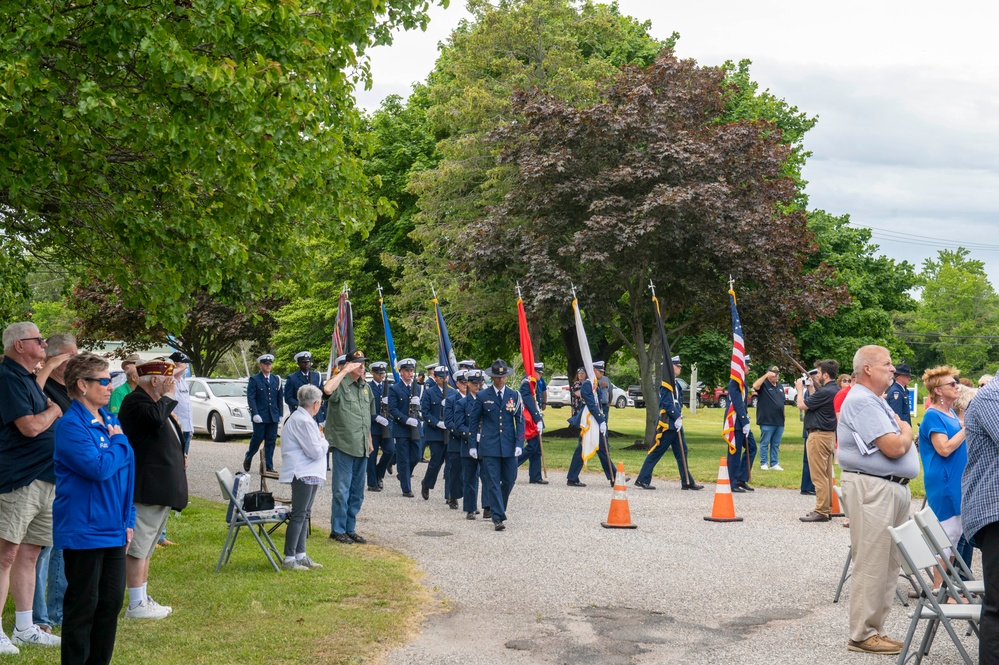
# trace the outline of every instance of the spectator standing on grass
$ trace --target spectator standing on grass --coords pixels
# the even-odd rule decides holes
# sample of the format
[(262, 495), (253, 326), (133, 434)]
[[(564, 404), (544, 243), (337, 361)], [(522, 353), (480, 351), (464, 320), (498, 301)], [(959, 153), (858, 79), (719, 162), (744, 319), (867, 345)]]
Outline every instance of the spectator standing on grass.
[(885, 624), (893, 603), (900, 566), (900, 557), (886, 528), (899, 526), (908, 520), (911, 503), (908, 482), (919, 474), (919, 463), (910, 426), (898, 417), (881, 396), (892, 383), (894, 370), (888, 350), (883, 347), (872, 345), (861, 347), (855, 354), (852, 365), (857, 378), (842, 405), (837, 431), (841, 444), (839, 456), (846, 511), (851, 517), (850, 533), (853, 561), (849, 610), (849, 632), (848, 650), (876, 654), (899, 654), (903, 643), (890, 638), (886, 633)]
[(63, 412), (57, 404), (46, 397), (33, 372), (45, 358), (46, 342), (32, 322), (11, 323), (3, 332), (4, 359), (0, 365), (0, 611), (2, 611), (9, 591), (15, 606), (15, 623), (11, 640), (0, 628), (0, 654), (18, 654), (18, 645), (59, 646), (60, 638), (42, 631), (33, 622), (33, 603), (36, 561), (42, 547), (52, 545), (52, 503), (55, 492), (55, 474), (53, 464), (55, 437), (54, 425)]
[(135, 472), (133, 451), (116, 418), (105, 409), (112, 391), (108, 362), (93, 354), (86, 353), (73, 357), (66, 366), (66, 385), (73, 402), (56, 427), (55, 453), (56, 495), (53, 507), (55, 546), (64, 552), (67, 586), (66, 590), (61, 661), (64, 665), (105, 665), (111, 662), (115, 641), (118, 618), (126, 586), (126, 550), (132, 538), (135, 521), (133, 498)]
[[(345, 544), (365, 544), (365, 539), (356, 532), (356, 518), (363, 504), (368, 455), (372, 452), (371, 419), (376, 413), (374, 396), (364, 377), (366, 357), (360, 352), (355, 350), (346, 354), (344, 369), (325, 382), (323, 392), (328, 395), (327, 416), (324, 434), (333, 449), (332, 466), (332, 513), (330, 538)], [(400, 465), (399, 474), (404, 473)]]
[(752, 387), (757, 393), (757, 404), (756, 423), (760, 428), (760, 452), (761, 470), (784, 470), (779, 464), (779, 450), (785, 425), (785, 416), (784, 412), (785, 398), (783, 387), (779, 380), (779, 367), (773, 364), (768, 371), (754, 382)]
[[(191, 361), (184, 353), (177, 351), (170, 355), (168, 359), (174, 363), (174, 390), (173, 397), (178, 402), (172, 414), (180, 426), (182, 435), (184, 458), (186, 468), (190, 445), (193, 434), (193, 416), (191, 407), (189, 386), (185, 378)], [(173, 546), (177, 544), (167, 538), (166, 528), (164, 527), (156, 544), (160, 547)]]
[(840, 388), (834, 382), (839, 370), (838, 362), (834, 360), (822, 360), (815, 363), (818, 372), (812, 382), (818, 388), (807, 397), (803, 397), (804, 389), (803, 379), (799, 379), (796, 384), (798, 409), (804, 409), (804, 425), (808, 435), (806, 444), (811, 478), (816, 490), (815, 509), (799, 519), (804, 522), (825, 522), (831, 519), (832, 468), (833, 458), (835, 452), (837, 424), (833, 401)]
[(581, 395), (581, 388), (583, 384), (587, 379), (585, 368), (578, 368), (576, 373), (575, 378), (570, 387), (570, 399), (571, 411), (573, 416), (579, 412), (583, 405), (583, 401)]
[(323, 566), (315, 562), (306, 554), (306, 541), (312, 506), (316, 495), (326, 478), (326, 463), (328, 446), (314, 418), (323, 406), (322, 391), (317, 387), (308, 383), (299, 387), (295, 400), (296, 407), (285, 423), (282, 434), (280, 482), (291, 484), (292, 508), (285, 539), (283, 568), (290, 570), (306, 570)]
[(135, 458), (134, 502), (136, 515), (133, 539), (127, 551), (126, 574), (129, 602), (124, 617), (130, 619), (163, 619), (172, 612), (172, 607), (159, 605), (148, 593), (147, 586), (151, 559), (171, 509), (181, 512), (188, 505), (188, 488), (181, 427), (172, 416), (178, 402), (170, 396), (174, 390), (174, 364), (162, 357), (136, 366), (139, 379), (138, 387), (123, 400), (119, 416), (122, 429), (133, 449)]

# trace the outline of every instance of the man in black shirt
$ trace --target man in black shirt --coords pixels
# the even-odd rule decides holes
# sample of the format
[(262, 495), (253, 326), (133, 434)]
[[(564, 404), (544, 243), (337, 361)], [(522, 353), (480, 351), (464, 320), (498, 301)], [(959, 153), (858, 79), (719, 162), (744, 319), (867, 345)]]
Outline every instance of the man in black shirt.
[(835, 450), (837, 422), (833, 402), (835, 396), (839, 389), (835, 382), (839, 369), (838, 362), (834, 360), (816, 361), (815, 366), (818, 371), (813, 380), (813, 392), (805, 398), (803, 395), (805, 387), (804, 378), (798, 379), (796, 383), (798, 409), (804, 410), (804, 426), (808, 436), (806, 444), (810, 473), (816, 492), (816, 502), (815, 509), (799, 519), (804, 522), (823, 522), (831, 520), (832, 463)]
[(784, 470), (779, 464), (779, 449), (785, 425), (784, 403), (785, 399), (783, 387), (779, 382), (779, 367), (775, 365), (769, 368), (768, 372), (755, 381), (752, 388), (757, 392), (757, 414), (756, 423), (761, 429), (760, 450), (761, 470)]

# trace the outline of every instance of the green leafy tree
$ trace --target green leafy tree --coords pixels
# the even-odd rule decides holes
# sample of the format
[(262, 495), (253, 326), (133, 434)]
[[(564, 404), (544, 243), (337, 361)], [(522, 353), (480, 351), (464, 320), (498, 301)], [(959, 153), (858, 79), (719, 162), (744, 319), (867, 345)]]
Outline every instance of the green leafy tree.
[[(857, 349), (867, 344), (877, 344), (888, 348), (896, 360), (910, 355), (910, 351), (894, 331), (894, 316), (915, 310), (916, 302), (910, 294), (917, 283), (914, 267), (906, 261), (898, 261), (878, 254), (878, 246), (871, 243), (870, 229), (849, 226), (849, 215), (834, 216), (822, 210), (815, 210), (808, 215), (808, 228), (814, 235), (818, 251), (806, 262), (806, 269), (815, 269), (823, 265), (831, 266), (837, 272), (829, 284), (846, 284), (851, 300), (830, 317), (820, 317), (797, 328), (795, 332), (804, 364), (809, 368), (812, 361), (824, 358), (835, 358), (844, 372), (851, 371), (852, 358)], [(774, 361), (784, 367), (788, 365), (787, 358), (775, 357)]]
[(305, 278), (314, 265), (309, 238), (324, 237), (327, 250), (374, 220), (369, 185), (361, 164), (365, 151), (353, 98), (354, 85), (370, 82), (366, 51), (372, 45), (390, 43), (393, 29), (426, 26), (428, 0), (295, 0), (250, 4), (236, 0), (151, 0), (139, 4), (108, 0), (74, 3), (42, 2), (0, 2), (0, 124), (4, 129), (4, 150), (0, 156), (0, 227), (5, 237), (27, 238), (31, 249), (77, 269), (112, 279), (121, 288), (124, 307), (146, 307), (149, 324), (184, 325), (189, 294), (203, 292), (239, 308), (252, 295), (280, 289), (283, 279)]
[[(3, 232), (0, 232), (0, 329), (4, 328), (9, 324), (23, 319), (26, 313), (25, 303), (32, 296), (28, 280), (30, 264), (23, 250), (23, 243)], [(0, 212), (0, 219), (4, 218)]]
[(919, 277), (923, 288), (918, 309), (910, 315), (899, 318), (901, 326), (915, 353), (914, 369), (922, 370), (940, 364), (948, 364), (956, 367), (969, 376), (974, 376), (995, 366), (999, 359), (999, 298), (986, 275), (983, 262), (970, 258), (970, 252), (962, 247), (955, 250), (939, 250), (936, 260), (925, 259)]

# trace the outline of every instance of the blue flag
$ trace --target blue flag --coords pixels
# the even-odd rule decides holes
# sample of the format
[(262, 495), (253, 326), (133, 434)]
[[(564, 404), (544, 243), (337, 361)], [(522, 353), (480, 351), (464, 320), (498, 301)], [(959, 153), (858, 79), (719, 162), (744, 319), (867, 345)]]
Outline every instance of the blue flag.
[(436, 310), (438, 337), (438, 365), (443, 365), (447, 367), (449, 375), (448, 380), (451, 386), (456, 388), (454, 377), (457, 370), (457, 363), (440, 306), (436, 298), (433, 299)]
[(381, 310), (389, 363), (395, 379), (397, 383), (401, 381), (397, 368), (397, 360), (396, 351), (387, 313), (383, 300), (380, 296), (379, 301), (381, 306)]

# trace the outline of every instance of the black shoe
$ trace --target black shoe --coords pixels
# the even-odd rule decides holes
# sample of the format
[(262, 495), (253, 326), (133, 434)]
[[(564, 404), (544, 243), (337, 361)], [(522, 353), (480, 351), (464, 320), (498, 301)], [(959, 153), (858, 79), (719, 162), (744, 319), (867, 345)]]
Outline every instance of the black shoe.
[(429, 489), (426, 485), (422, 484), (421, 485), (421, 495), (424, 500), (429, 500)]
[(331, 533), (329, 538), (341, 543), (346, 544), (353, 544), (354, 541), (345, 533)]
[(491, 519), (492, 514), (490, 508), (483, 508), (482, 515), (484, 520), (485, 519)]
[(742, 486), (737, 485), (733, 485), (731, 488), (731, 492), (734, 493), (746, 493), (746, 490), (741, 487)]
[(476, 516), (474, 512), (470, 512), (466, 513), (466, 520), (475, 520)]
[(243, 464), (243, 468), (244, 472), (248, 473), (250, 472), (251, 460), (246, 458), (244, 458)]
[(381, 491), (381, 487), (377, 486), (368, 486), (366, 491), (373, 492), (379, 492)]
[(450, 509), (454, 510), (458, 510), (458, 506), (457, 501), (453, 501), (448, 503)]
[(682, 486), (681, 490), (700, 490), (704, 488), (704, 486), (699, 484), (695, 484), (684, 486)]
[(745, 482), (740, 482), (739, 485), (741, 488), (749, 492), (754, 492), (755, 490), (754, 488), (749, 485)]
[(379, 490), (383, 489), (383, 481), (381, 480), (379, 480), (377, 484), (377, 486)]
[(355, 543), (360, 544), (364, 544), (368, 541), (364, 538), (355, 532), (353, 533), (347, 533), (346, 535), (349, 539)]
[(803, 495), (814, 496), (816, 495), (816, 493), (813, 489), (813, 491), (805, 490), (801, 490), (799, 493)]
[(568, 481), (567, 482), (567, 486), (576, 487), (584, 487), (587, 485), (577, 480), (574, 481), (570, 480)]
[(649, 483), (645, 483), (638, 480), (637, 479), (634, 483), (635, 486), (646, 490), (654, 490), (657, 488)]
[(503, 521), (499, 520), (494, 520), (494, 530), (497, 531), (503, 531), (505, 528)]
[(408, 498), (413, 498), (414, 496), (415, 495), (411, 492), (404, 492), (403, 491), (402, 496)]
[(549, 481), (542, 479), (540, 480), (531, 480), (530, 479), (529, 484), (536, 484), (545, 485), (549, 484)]
[(387, 471), (388, 475), (394, 475), (394, 465), (390, 465), (387, 467)]

